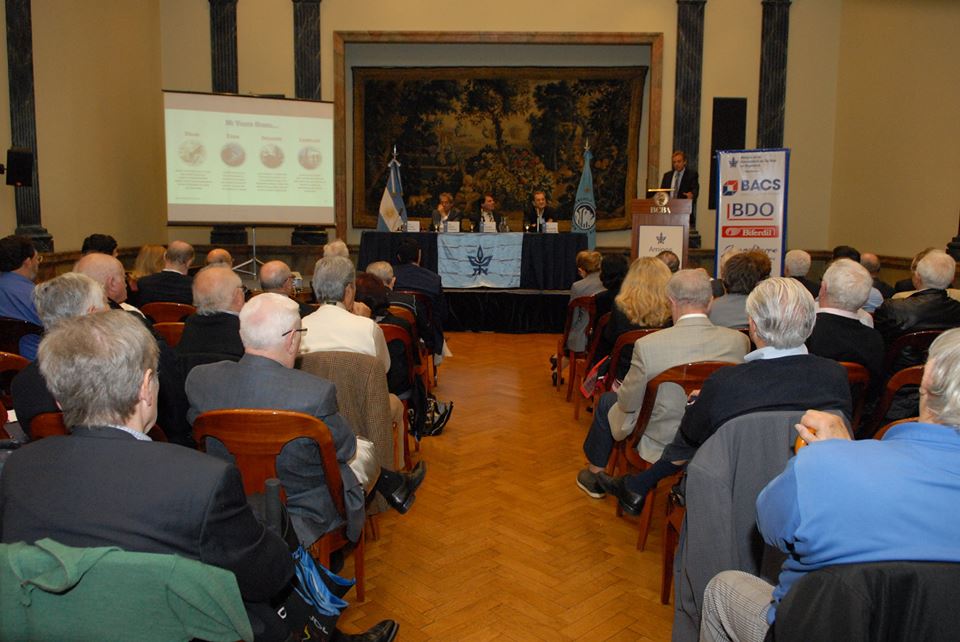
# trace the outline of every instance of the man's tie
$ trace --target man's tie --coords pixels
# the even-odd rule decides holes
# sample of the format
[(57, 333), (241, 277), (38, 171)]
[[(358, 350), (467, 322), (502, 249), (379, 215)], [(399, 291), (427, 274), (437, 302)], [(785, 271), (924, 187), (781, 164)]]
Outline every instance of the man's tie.
[(673, 178), (671, 189), (671, 198), (677, 198), (678, 194), (679, 182), (680, 182), (681, 172), (674, 171)]

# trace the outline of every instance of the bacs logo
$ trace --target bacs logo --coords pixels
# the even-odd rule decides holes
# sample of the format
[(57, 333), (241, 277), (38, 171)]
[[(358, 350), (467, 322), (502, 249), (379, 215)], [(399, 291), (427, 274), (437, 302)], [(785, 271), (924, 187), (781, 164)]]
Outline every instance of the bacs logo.
[(782, 185), (781, 179), (775, 179), (745, 180), (740, 181), (736, 180), (725, 181), (722, 186), (722, 196), (730, 196), (734, 195), (738, 192), (775, 192), (780, 190)]
[(733, 202), (735, 203), (727, 203), (725, 207), (727, 220), (738, 220), (748, 218), (770, 218), (774, 216), (775, 210), (775, 206), (773, 202), (747, 203)]

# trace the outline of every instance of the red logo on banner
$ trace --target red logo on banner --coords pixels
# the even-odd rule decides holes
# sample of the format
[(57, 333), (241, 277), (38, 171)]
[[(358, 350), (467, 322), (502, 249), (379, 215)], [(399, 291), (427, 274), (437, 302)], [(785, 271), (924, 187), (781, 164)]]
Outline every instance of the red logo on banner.
[(722, 230), (722, 237), (727, 238), (777, 238), (779, 235), (777, 227), (773, 226), (745, 226), (741, 227), (724, 227)]

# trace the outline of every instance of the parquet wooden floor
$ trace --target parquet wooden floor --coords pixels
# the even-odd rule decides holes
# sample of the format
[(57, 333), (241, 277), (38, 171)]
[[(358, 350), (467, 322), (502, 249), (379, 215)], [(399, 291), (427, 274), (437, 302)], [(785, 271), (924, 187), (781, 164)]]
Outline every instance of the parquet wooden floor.
[(616, 517), (614, 499), (591, 500), (576, 487), (575, 474), (585, 463), (581, 446), (591, 415), (583, 412), (579, 423), (573, 420), (572, 406), (550, 384), (548, 356), (555, 348), (557, 335), (511, 335), (459, 333), (447, 336), (455, 356), (442, 365), (438, 398), (455, 400), (455, 413), (442, 436), (423, 439), (421, 456), (428, 464), (428, 474), (409, 513), (403, 516), (391, 511), (380, 517), (381, 539), (367, 544), (367, 602), (350, 606), (339, 621), (344, 631), (362, 630), (386, 617), (400, 622), (400, 640), (668, 640), (673, 608), (659, 603), (662, 508), (658, 502), (646, 552), (636, 551), (637, 528), (633, 522)]

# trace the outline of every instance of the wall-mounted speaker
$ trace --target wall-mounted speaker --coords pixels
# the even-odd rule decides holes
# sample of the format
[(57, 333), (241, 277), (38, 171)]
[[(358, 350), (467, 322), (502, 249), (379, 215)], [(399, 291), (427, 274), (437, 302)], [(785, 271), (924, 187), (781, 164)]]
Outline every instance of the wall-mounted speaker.
[(34, 157), (33, 152), (27, 149), (21, 148), (10, 148), (7, 153), (6, 174), (6, 184), (14, 186), (32, 186), (32, 180)]

